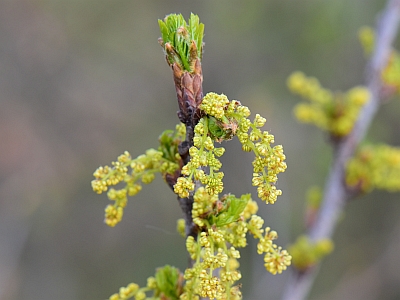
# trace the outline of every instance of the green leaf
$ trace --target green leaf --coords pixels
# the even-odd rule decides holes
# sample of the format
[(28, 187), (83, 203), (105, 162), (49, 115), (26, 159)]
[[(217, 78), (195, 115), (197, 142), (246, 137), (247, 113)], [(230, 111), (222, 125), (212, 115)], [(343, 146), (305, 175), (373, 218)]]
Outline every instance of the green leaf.
[(164, 43), (165, 43), (166, 40), (168, 40), (168, 33), (169, 33), (168, 29), (166, 25), (162, 20), (158, 20), (159, 25), (161, 34), (161, 37)]
[(167, 265), (162, 268), (159, 268), (156, 273), (155, 277), (159, 291), (172, 300), (178, 300), (179, 298), (177, 289), (178, 285), (179, 275), (179, 271), (177, 268)]
[(191, 40), (194, 40), (196, 44), (198, 53), (198, 56), (201, 60), (202, 56), (202, 51), (204, 31), (204, 24), (199, 22), (199, 17), (191, 12), (191, 15), (189, 21), (189, 26), (190, 30), (189, 31), (191, 34)]
[(163, 153), (163, 157), (169, 160), (174, 162), (175, 160), (175, 151), (176, 145), (174, 145), (173, 136), (175, 131), (171, 130), (165, 130), (159, 137), (160, 147), (157, 149)]
[(222, 123), (218, 121), (218, 120), (211, 116), (208, 116), (208, 129), (212, 136), (218, 139), (224, 137), (225, 135), (225, 131), (221, 128), (220, 124)]
[(170, 129), (162, 132), (159, 138), (160, 143), (163, 145), (170, 145), (172, 142), (173, 138), (172, 138), (174, 131)]
[(224, 211), (217, 216), (215, 221), (214, 223), (218, 226), (223, 226), (237, 221), (244, 210), (249, 200), (251, 199), (250, 194), (246, 194), (241, 196), (241, 198), (237, 198), (233, 195), (229, 195), (225, 201), (227, 209), (228, 210)]
[(214, 140), (231, 140), (234, 135), (234, 133), (231, 128), (233, 123), (234, 125), (236, 120), (232, 121), (231, 121), (227, 118), (224, 115), (222, 119), (223, 120), (219, 120), (214, 117), (210, 116), (207, 116), (208, 122), (208, 130), (210, 134), (210, 137)]

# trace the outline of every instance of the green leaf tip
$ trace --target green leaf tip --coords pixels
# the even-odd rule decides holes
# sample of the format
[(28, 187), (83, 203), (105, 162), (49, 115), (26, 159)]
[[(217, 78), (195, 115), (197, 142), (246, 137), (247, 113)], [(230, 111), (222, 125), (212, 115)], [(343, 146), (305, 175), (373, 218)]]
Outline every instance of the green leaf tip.
[(226, 203), (226, 209), (216, 217), (216, 220), (214, 221), (217, 226), (223, 226), (237, 221), (240, 217), (240, 216), (243, 212), (247, 204), (251, 198), (250, 194), (246, 194), (241, 196), (241, 198), (237, 198), (233, 195), (229, 194), (231, 195), (228, 195), (224, 202)]
[(179, 284), (180, 278), (180, 273), (178, 269), (174, 267), (167, 265), (162, 268), (160, 268), (157, 270), (155, 278), (156, 278), (157, 286), (162, 294), (172, 300), (177, 300), (179, 299), (179, 295), (177, 293), (177, 288)]
[(164, 50), (169, 65), (178, 64), (181, 69), (189, 72), (193, 71), (195, 61), (199, 58), (200, 62), (202, 58), (203, 46), (204, 24), (199, 22), (199, 17), (191, 12), (188, 24), (182, 15), (183, 14), (170, 14), (165, 17), (164, 20), (158, 20), (161, 34), (159, 41)]

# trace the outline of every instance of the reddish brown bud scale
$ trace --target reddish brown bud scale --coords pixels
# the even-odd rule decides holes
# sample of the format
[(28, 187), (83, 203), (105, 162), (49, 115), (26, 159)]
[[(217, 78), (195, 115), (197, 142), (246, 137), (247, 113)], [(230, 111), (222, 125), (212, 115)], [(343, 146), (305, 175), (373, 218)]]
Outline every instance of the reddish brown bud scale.
[(189, 50), (190, 56), (189, 60), (191, 63), (191, 69), (192, 71), (195, 67), (196, 61), (198, 60), (197, 55), (197, 48), (195, 43), (192, 39), (191, 44)]
[(196, 59), (194, 64), (194, 68), (192, 72), (183, 71), (181, 67), (176, 63), (172, 64), (173, 73), (179, 108), (178, 115), (182, 123), (190, 125), (194, 128), (201, 116), (201, 113), (199, 107), (202, 101), (203, 96), (202, 87), (202, 82), (203, 80), (200, 60)]

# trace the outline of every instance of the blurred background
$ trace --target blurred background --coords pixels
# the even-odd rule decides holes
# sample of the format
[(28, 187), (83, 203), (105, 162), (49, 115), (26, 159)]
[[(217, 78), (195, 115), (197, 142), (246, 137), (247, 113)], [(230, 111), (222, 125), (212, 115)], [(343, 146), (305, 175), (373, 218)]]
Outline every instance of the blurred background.
[[(134, 157), (157, 145), (157, 137), (165, 129), (175, 127), (177, 106), (172, 76), (157, 40), (160, 35), (157, 20), (172, 12), (181, 13), (187, 18), (191, 12), (198, 14), (205, 25), (205, 50), (203, 60), (204, 90), (225, 94), (231, 99), (236, 99), (267, 118), (266, 128), (274, 134), (276, 143), (283, 144), (289, 169), (280, 176), (278, 184), (283, 193), (274, 206), (259, 203), (261, 213), (267, 224), (279, 233), (278, 245), (285, 247), (304, 231), (304, 196), (309, 185), (324, 185), (332, 154), (325, 135), (314, 127), (300, 124), (293, 119), (292, 109), (299, 99), (288, 92), (285, 80), (292, 71), (300, 70), (319, 79), (324, 87), (336, 90), (346, 90), (364, 82), (365, 61), (356, 35), (362, 25), (373, 25), (386, 1), (342, 0), (257, 0), (181, 1), (175, 0), (97, 1), (3, 0), (0, 4), (0, 300), (31, 299), (104, 299), (132, 281), (144, 286), (159, 265), (170, 264), (184, 270), (188, 261), (183, 239), (176, 233), (176, 220), (182, 216), (175, 197), (159, 177), (135, 197), (130, 199), (122, 222), (113, 229), (103, 224), (104, 208), (109, 202), (106, 196), (93, 194), (90, 184), (95, 169), (112, 161), (127, 149)], [(309, 299), (400, 299), (400, 203), (398, 194), (375, 192), (349, 203), (334, 237), (336, 249), (324, 262)], [(272, 276), (265, 271), (262, 257), (256, 254), (256, 246), (249, 237), (250, 245), (242, 254), (241, 265), (244, 300), (278, 299), (290, 272)], [(224, 145), (227, 149), (223, 159), (226, 191), (239, 195), (251, 191), (256, 200), (256, 190), (251, 186), (252, 156), (241, 152), (238, 141)], [(400, 108), (397, 100), (382, 106), (367, 139), (399, 146)]]

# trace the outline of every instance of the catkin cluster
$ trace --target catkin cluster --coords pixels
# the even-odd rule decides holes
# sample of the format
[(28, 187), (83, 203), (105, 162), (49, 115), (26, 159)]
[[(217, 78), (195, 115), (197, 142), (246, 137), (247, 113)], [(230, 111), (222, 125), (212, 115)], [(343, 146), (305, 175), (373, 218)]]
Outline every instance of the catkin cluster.
[(394, 147), (382, 144), (383, 145), (366, 145), (360, 148), (356, 155), (348, 162), (346, 170), (346, 183), (350, 188), (364, 193), (372, 191), (374, 189), (382, 189), (393, 192), (400, 190), (400, 150), (398, 147)]
[(313, 77), (307, 77), (301, 72), (297, 71), (290, 75), (287, 82), (288, 87), (292, 93), (296, 94), (309, 101), (298, 104), (293, 111), (297, 119), (302, 122), (313, 124), (322, 129), (328, 131), (333, 137), (342, 137), (347, 135), (352, 129), (362, 107), (369, 99), (370, 95), (368, 89), (362, 86), (358, 86), (351, 89), (345, 93), (335, 93), (322, 87), (317, 79)]
[[(272, 242), (278, 237), (276, 231), (271, 231), (269, 227), (263, 228), (264, 220), (256, 214), (258, 207), (256, 202), (251, 199), (250, 195), (243, 195), (240, 199), (232, 195), (226, 195), (220, 199), (214, 195), (209, 195), (204, 188), (199, 188), (195, 193), (192, 213), (195, 224), (202, 230), (196, 241), (192, 236), (187, 237), (186, 244), (187, 250), (195, 263), (192, 268), (186, 269), (184, 277), (186, 281), (185, 292), (180, 299), (191, 299), (195, 294), (212, 299), (241, 299), (240, 291), (235, 284), (241, 277), (238, 260), (240, 253), (237, 249), (247, 246), (247, 233), (258, 239), (257, 253), (264, 254), (265, 267), (271, 274), (279, 274), (290, 265), (291, 257), (288, 252)], [(219, 276), (215, 276), (215, 270), (219, 271)]]
[[(398, 51), (394, 49), (392, 49), (387, 63), (385, 67), (382, 71), (381, 76), (384, 86), (383, 92), (386, 97), (396, 93), (396, 94), (400, 94), (400, 55)], [(362, 46), (364, 50), (365, 56), (368, 57), (372, 54), (375, 44), (375, 33), (373, 29), (367, 26), (363, 26), (359, 31), (359, 39)]]
[[(168, 265), (157, 269), (155, 276), (153, 278), (152, 276), (147, 279), (147, 285), (144, 287), (139, 287), (139, 285), (135, 283), (131, 283), (126, 286), (120, 288), (119, 292), (114, 294), (109, 297), (109, 300), (126, 300), (130, 299), (141, 300), (153, 300), (157, 299), (161, 300), (168, 299), (178, 299), (183, 289), (183, 275), (177, 268)], [(152, 293), (152, 297), (148, 297), (148, 293)]]
[(388, 64), (387, 65), (382, 72), (382, 80), (385, 84), (387, 89), (390, 89), (392, 93), (396, 93), (399, 94), (400, 92), (400, 55), (397, 51), (393, 50), (388, 60)]
[[(197, 295), (214, 299), (241, 299), (241, 294), (235, 283), (241, 276), (237, 268), (239, 264), (237, 260), (240, 256), (238, 249), (246, 246), (248, 233), (258, 240), (257, 252), (264, 255), (265, 268), (272, 274), (279, 274), (290, 265), (291, 257), (287, 251), (275, 245), (273, 241), (277, 238), (277, 233), (268, 227), (263, 228), (264, 220), (256, 214), (259, 206), (247, 195), (237, 198), (233, 195), (219, 196), (223, 189), (222, 179), (224, 174), (219, 171), (221, 164), (218, 158), (224, 153), (224, 147), (216, 148), (213, 142), (221, 142), (237, 136), (244, 151), (251, 151), (256, 155), (253, 164), (253, 185), (257, 187), (259, 197), (267, 203), (274, 203), (282, 192), (276, 188), (277, 175), (286, 170), (285, 156), (281, 145), (271, 146), (274, 142), (274, 136), (268, 132), (259, 129), (265, 125), (266, 119), (257, 114), (252, 122), (249, 118), (250, 114), (250, 109), (236, 100), (230, 101), (224, 94), (208, 93), (204, 98), (200, 106), (204, 116), (195, 127), (193, 145), (189, 151), (191, 159), (189, 163), (182, 168), (182, 174), (174, 188), (175, 192), (181, 197), (188, 197), (195, 188), (195, 181), (200, 182), (203, 186), (194, 191), (192, 215), (193, 221), (199, 229), (200, 233), (197, 240), (191, 236), (187, 238), (186, 247), (194, 263), (193, 267), (186, 270), (184, 278), (186, 279), (185, 291), (180, 299), (192, 299)], [(178, 223), (178, 231), (184, 233), (183, 220)], [(213, 274), (218, 269), (220, 276)]]
[[(154, 180), (156, 173), (167, 174), (173, 174), (179, 167), (180, 157), (177, 149), (179, 144), (185, 136), (185, 128), (182, 124), (177, 126), (175, 131), (165, 131), (160, 137), (160, 146), (158, 150), (150, 149), (133, 160), (128, 151), (118, 157), (117, 161), (112, 162), (112, 166), (99, 167), (93, 174), (95, 178), (92, 182), (92, 187), (95, 192), (99, 194), (107, 191), (108, 199), (115, 203), (109, 204), (105, 209), (105, 223), (110, 226), (113, 227), (121, 221), (123, 214), (123, 210), (127, 204), (127, 196), (134, 196), (141, 191), (142, 187), (141, 183), (148, 184)], [(109, 188), (115, 186), (121, 183), (123, 185), (121, 189)]]
[[(274, 203), (281, 192), (275, 185), (278, 179), (277, 175), (287, 169), (282, 145), (271, 146), (274, 142), (274, 136), (267, 131), (261, 131), (260, 128), (264, 126), (266, 119), (257, 114), (252, 123), (249, 118), (251, 111), (236, 100), (231, 101), (224, 95), (219, 95), (215, 93), (209, 93), (204, 97), (200, 107), (205, 115), (195, 127), (194, 146), (190, 148), (191, 161), (183, 167), (182, 174), (186, 176), (179, 178), (174, 191), (183, 198), (188, 196), (195, 186), (194, 181), (197, 180), (204, 184), (207, 192), (211, 195), (220, 194), (223, 189), (222, 179), (224, 174), (219, 171), (221, 164), (218, 158), (225, 152), (224, 148), (215, 148), (213, 143), (231, 139), (237, 135), (244, 151), (253, 151), (255, 155), (253, 163), (253, 185), (257, 187), (259, 197), (267, 203)], [(210, 169), (207, 175), (204, 170), (205, 166)]]
[[(264, 261), (266, 269), (273, 274), (279, 274), (290, 265), (291, 257), (288, 252), (272, 242), (278, 237), (276, 231), (271, 231), (269, 227), (263, 228), (264, 220), (256, 214), (259, 206), (247, 195), (237, 198), (233, 195), (219, 196), (223, 189), (222, 179), (224, 174), (219, 171), (221, 164), (218, 158), (224, 153), (224, 148), (214, 146), (214, 142), (221, 142), (237, 136), (244, 151), (251, 151), (256, 155), (253, 164), (253, 185), (257, 187), (259, 197), (267, 203), (274, 203), (282, 192), (276, 188), (277, 175), (286, 170), (285, 156), (281, 145), (271, 146), (274, 142), (274, 136), (268, 132), (259, 129), (265, 125), (266, 119), (257, 114), (252, 122), (249, 118), (250, 114), (250, 109), (236, 100), (230, 101), (224, 94), (208, 93), (204, 98), (200, 106), (204, 116), (195, 127), (193, 145), (189, 151), (191, 159), (189, 163), (182, 168), (182, 174), (174, 188), (176, 193), (181, 197), (188, 197), (195, 188), (195, 180), (204, 185), (194, 192), (192, 214), (193, 222), (198, 226), (200, 233), (197, 240), (191, 236), (187, 238), (186, 247), (194, 263), (193, 267), (186, 270), (185, 275), (186, 283), (185, 292), (180, 299), (191, 299), (196, 295), (213, 299), (241, 299), (241, 294), (235, 283), (241, 276), (237, 268), (239, 264), (237, 260), (240, 255), (238, 249), (246, 246), (248, 233), (258, 240), (257, 252), (264, 255)], [(184, 233), (183, 219), (178, 225), (178, 231)], [(220, 276), (216, 276), (212, 273), (218, 268)]]
[[(222, 165), (217, 157), (222, 156), (225, 150), (223, 147), (215, 148), (212, 140), (210, 136), (208, 136), (208, 125), (207, 121), (204, 117), (196, 126), (194, 131), (195, 135), (193, 141), (194, 145), (189, 149), (190, 159), (189, 163), (184, 166), (180, 173), (186, 177), (179, 177), (174, 187), (174, 191), (182, 198), (185, 198), (189, 196), (189, 192), (194, 190), (195, 185), (193, 180), (198, 180), (203, 184), (210, 195), (213, 195), (221, 193), (223, 189), (223, 185), (222, 181), (224, 174), (223, 172), (218, 172)], [(204, 171), (205, 166), (209, 168), (208, 175)]]
[(307, 236), (304, 235), (299, 237), (293, 245), (288, 248), (292, 256), (292, 263), (298, 270), (305, 271), (309, 268), (314, 266), (320, 262), (322, 258), (326, 256), (332, 252), (334, 247), (333, 242), (329, 239), (323, 239), (316, 242), (312, 242)]

